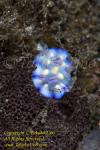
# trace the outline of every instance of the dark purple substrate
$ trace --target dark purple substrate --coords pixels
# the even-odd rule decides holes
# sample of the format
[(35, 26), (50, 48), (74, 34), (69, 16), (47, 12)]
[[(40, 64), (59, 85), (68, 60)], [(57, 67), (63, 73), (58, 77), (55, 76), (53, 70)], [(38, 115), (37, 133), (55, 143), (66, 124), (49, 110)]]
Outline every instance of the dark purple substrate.
[[(0, 80), (1, 84), (0, 95), (0, 132), (2, 135), (4, 131), (25, 131), (31, 129), (34, 131), (37, 130), (41, 131), (42, 130), (50, 130), (55, 131), (56, 135), (52, 137), (48, 137), (47, 141), (48, 145), (49, 145), (47, 149), (50, 150), (57, 150), (60, 148), (63, 150), (74, 150), (82, 136), (82, 133), (87, 129), (88, 125), (88, 108), (86, 102), (81, 100), (80, 97), (81, 90), (79, 90), (79, 86), (76, 80), (76, 84), (71, 92), (67, 94), (58, 102), (52, 100), (49, 105), (48, 109), (48, 113), (46, 119), (44, 123), (40, 120), (36, 125), (35, 127), (32, 127), (32, 122), (44, 108), (46, 106), (47, 102), (46, 98), (42, 97), (34, 88), (31, 78), (33, 68), (32, 64), (32, 60), (31, 58), (29, 59), (25, 59), (15, 65), (14, 69), (7, 69), (3, 67), (3, 63), (0, 67), (2, 70), (0, 73)], [(6, 150), (3, 145), (4, 143), (3, 138), (1, 138), (0, 145), (0, 150)], [(17, 150), (17, 148), (13, 148), (13, 150)], [(26, 149), (28, 148), (22, 148), (22, 150)], [(30, 150), (32, 149), (31, 147)]]

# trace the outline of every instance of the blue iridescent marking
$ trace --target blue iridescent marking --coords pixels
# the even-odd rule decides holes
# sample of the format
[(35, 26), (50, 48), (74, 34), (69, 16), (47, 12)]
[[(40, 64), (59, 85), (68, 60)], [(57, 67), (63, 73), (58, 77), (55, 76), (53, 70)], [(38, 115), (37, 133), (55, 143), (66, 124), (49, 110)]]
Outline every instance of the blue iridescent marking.
[(73, 84), (73, 79), (71, 76), (71, 72), (73, 68), (73, 65), (70, 58), (71, 56), (67, 51), (67, 50), (59, 48), (50, 48), (46, 49), (42, 47), (42, 48), (40, 52), (36, 57), (33, 62), (33, 64), (35, 64), (37, 68), (33, 71), (32, 76), (32, 80), (34, 85), (39, 91), (42, 95), (48, 98), (59, 99), (61, 99), (65, 92), (70, 92), (71, 89)]

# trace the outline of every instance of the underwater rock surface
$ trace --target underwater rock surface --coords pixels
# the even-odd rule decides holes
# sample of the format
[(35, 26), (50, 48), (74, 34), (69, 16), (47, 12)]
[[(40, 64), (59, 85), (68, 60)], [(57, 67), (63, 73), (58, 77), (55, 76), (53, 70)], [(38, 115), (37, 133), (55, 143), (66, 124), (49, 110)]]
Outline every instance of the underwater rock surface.
[[(72, 0), (22, 0), (0, 0), (0, 135), (6, 130), (12, 131), (33, 130), (51, 130), (57, 132), (53, 138), (48, 137), (47, 142), (49, 146), (47, 150), (75, 150), (78, 144), (83, 138), (83, 134), (87, 132), (87, 128), (93, 129), (99, 125), (100, 127), (100, 104), (99, 100), (100, 84), (100, 71), (99, 66), (100, 60), (99, 56), (100, 50), (100, 28), (99, 24), (100, 8), (99, 0), (76, 0), (78, 1)], [(67, 50), (71, 55), (73, 59), (79, 58), (79, 63), (77, 75), (77, 79), (72, 89), (61, 98), (61, 101), (51, 101), (48, 110), (46, 106), (48, 98), (43, 97), (34, 87), (32, 81), (32, 71), (35, 70), (35, 65), (32, 65), (32, 61), (37, 55), (36, 46), (39, 41), (44, 41), (42, 42), (47, 43), (48, 47), (60, 47)], [(0, 139), (0, 150), (5, 150), (4, 143), (3, 139)], [(45, 117), (45, 113), (41, 113), (47, 111), (47, 118), (43, 120)], [(33, 122), (35, 122), (35, 127), (33, 127)], [(12, 148), (13, 150), (17, 150), (17, 148)], [(21, 150), (27, 150), (24, 148)], [(34, 150), (31, 147), (30, 150)], [(39, 148), (38, 150), (43, 150)]]
[(96, 129), (92, 131), (85, 137), (84, 138), (80, 144), (79, 149), (80, 150), (99, 150), (100, 148), (100, 129)]
[[(12, 68), (8, 69), (6, 65), (6, 68), (4, 62), (0, 67), (1, 72), (0, 79), (2, 87), (0, 89), (0, 132), (2, 135), (4, 131), (30, 131), (30, 130), (34, 131), (49, 130), (56, 132), (56, 133), (52, 138), (49, 136), (47, 137), (48, 149), (57, 150), (59, 147), (66, 150), (66, 146), (67, 147), (71, 149), (74, 149), (81, 136), (83, 131), (87, 128), (88, 124), (88, 108), (85, 101), (81, 100), (80, 97), (80, 91), (77, 84), (76, 84), (74, 89), (70, 92), (65, 94), (62, 98), (60, 104), (56, 101), (50, 101), (49, 105), (46, 109), (47, 102), (47, 98), (43, 97), (40, 93), (36, 91), (35, 87), (34, 87), (31, 79), (32, 69), (33, 71), (32, 61), (33, 55), (30, 56), (32, 57), (17, 59), (14, 68)], [(43, 110), (48, 112), (47, 113), (47, 117), (45, 121), (43, 123), (43, 120), (45, 113), (43, 115)], [(0, 142), (0, 146), (1, 150), (3, 150), (4, 144), (3, 138)], [(34, 121), (37, 125), (33, 126), (32, 122), (33, 124)], [(17, 147), (12, 149), (17, 150)], [(33, 148), (30, 148), (30, 150), (33, 150)], [(50, 141), (52, 140), (53, 142)], [(24, 148), (27, 149), (29, 148)], [(41, 150), (43, 149), (38, 149)]]

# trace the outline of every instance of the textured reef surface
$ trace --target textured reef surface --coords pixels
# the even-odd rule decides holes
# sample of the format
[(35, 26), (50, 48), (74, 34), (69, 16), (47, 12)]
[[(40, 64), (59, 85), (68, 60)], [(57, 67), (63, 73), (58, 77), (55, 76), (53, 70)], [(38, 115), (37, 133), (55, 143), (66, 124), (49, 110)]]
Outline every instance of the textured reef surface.
[[(0, 0), (0, 150), (8, 150), (8, 148), (4, 147), (5, 142), (2, 137), (4, 131), (37, 131), (46, 130), (54, 131), (55, 135), (51, 137), (47, 135), (46, 140), (48, 144), (47, 150), (77, 150), (78, 144), (79, 146), (78, 150), (84, 150), (84, 147), (92, 146), (91, 149), (97, 148), (98, 142), (95, 141), (99, 138), (97, 132), (100, 125), (100, 64), (100, 24), (100, 7), (100, 0), (60, 0)], [(37, 61), (34, 65), (34, 61), (39, 54), (37, 50), (37, 45), (40, 41), (47, 44), (49, 49), (57, 47), (65, 50), (67, 56), (70, 52), (72, 65), (75, 70), (71, 72), (71, 80), (75, 82), (69, 92), (65, 92), (59, 101), (43, 96), (33, 85), (32, 78), (32, 74), (36, 69)], [(12, 150), (34, 150), (34, 148), (19, 148), (13, 147)], [(44, 150), (43, 148), (39, 148), (36, 150)], [(57, 68), (52, 71), (56, 73)], [(38, 46), (39, 50), (41, 47), (39, 44)], [(73, 78), (77, 76), (77, 80)], [(60, 79), (63, 77), (60, 74)], [(79, 62), (77, 65), (77, 58)], [(68, 68), (69, 74), (70, 76), (70, 71)], [(96, 129), (96, 132), (92, 132)], [(85, 144), (81, 144), (85, 141)], [(41, 48), (40, 53), (42, 53)], [(48, 104), (48, 100), (50, 100)]]
[(73, 70), (73, 65), (71, 61), (70, 55), (66, 50), (59, 48), (47, 48), (47, 49), (43, 47), (41, 52), (38, 54), (33, 62), (36, 66), (36, 70), (32, 72), (32, 79), (35, 86), (39, 91), (40, 93), (46, 97), (50, 98), (59, 99), (63, 96), (65, 92), (69, 92), (71, 89), (73, 85), (74, 81), (73, 76), (72, 78), (71, 74), (74, 69)]

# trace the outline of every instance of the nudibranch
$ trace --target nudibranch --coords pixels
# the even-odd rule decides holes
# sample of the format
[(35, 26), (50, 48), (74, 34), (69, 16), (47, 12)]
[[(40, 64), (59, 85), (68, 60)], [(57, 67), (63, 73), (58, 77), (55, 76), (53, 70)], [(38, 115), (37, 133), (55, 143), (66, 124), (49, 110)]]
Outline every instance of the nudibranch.
[(33, 61), (33, 64), (35, 64), (36, 68), (32, 73), (32, 80), (35, 87), (42, 95), (48, 98), (55, 99), (60, 99), (65, 93), (66, 92), (70, 92), (73, 86), (74, 80), (71, 74), (73, 70), (73, 64), (71, 60), (71, 56), (67, 51), (67, 50), (60, 48), (49, 48), (45, 45), (38, 44), (37, 47), (40, 52)]

